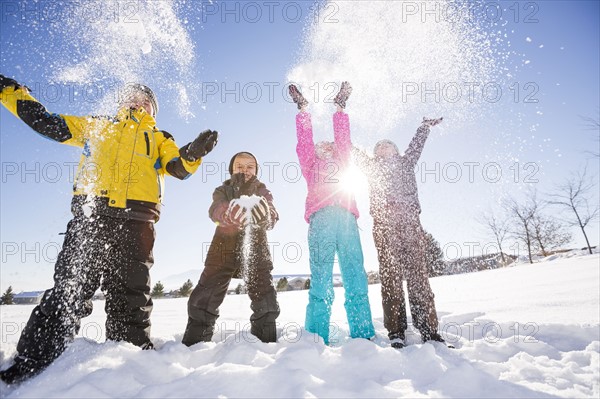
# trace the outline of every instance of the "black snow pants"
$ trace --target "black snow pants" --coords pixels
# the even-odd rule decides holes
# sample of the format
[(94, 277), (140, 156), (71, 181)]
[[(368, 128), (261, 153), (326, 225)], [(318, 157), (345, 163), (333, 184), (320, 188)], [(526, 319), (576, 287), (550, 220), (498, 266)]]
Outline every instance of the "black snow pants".
[(382, 284), (382, 298), (384, 314), (384, 325), (388, 332), (390, 339), (399, 338), (404, 339), (408, 324), (403, 286), (403, 279), (407, 282), (408, 297), (413, 324), (421, 333), (423, 340), (428, 340), (432, 334), (437, 333), (438, 323), (434, 300), (434, 295), (429, 284), (428, 273), (425, 251), (425, 235), (420, 222), (418, 210), (406, 209), (401, 211), (381, 210), (379, 217), (374, 218), (373, 233), (374, 239), (378, 253), (380, 276)]
[(276, 320), (280, 312), (272, 279), (271, 272), (273, 268), (265, 230), (258, 228), (252, 228), (250, 236), (244, 246), (244, 232), (233, 234), (224, 234), (217, 229), (208, 251), (204, 269), (197, 284), (188, 301), (188, 322), (182, 343), (188, 346), (201, 342), (207, 342), (211, 340), (214, 333), (215, 322), (219, 316), (219, 308), (225, 298), (231, 278), (243, 276), (251, 302), (251, 308), (253, 312), (250, 318), (251, 326), (251, 333), (263, 342), (276, 342)]
[(61, 251), (55, 264), (54, 287), (45, 292), (40, 304), (34, 308), (18, 342), (16, 361), (27, 361), (43, 369), (61, 354), (79, 331), (81, 319), (92, 313), (92, 296), (101, 285), (106, 297), (106, 339), (117, 341), (124, 340), (142, 347), (150, 346), (150, 315), (152, 307), (149, 270), (153, 264), (152, 252), (155, 236), (153, 223), (95, 215), (90, 217), (77, 216), (69, 222)]

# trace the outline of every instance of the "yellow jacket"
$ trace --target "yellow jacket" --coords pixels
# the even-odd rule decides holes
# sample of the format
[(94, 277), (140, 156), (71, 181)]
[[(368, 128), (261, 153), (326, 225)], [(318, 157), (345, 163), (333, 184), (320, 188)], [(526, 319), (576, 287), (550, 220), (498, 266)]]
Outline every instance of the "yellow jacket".
[[(0, 94), (0, 100), (7, 109), (26, 123), (41, 135), (64, 144), (83, 148), (74, 185), (74, 207), (92, 206), (91, 211), (112, 216), (157, 221), (160, 213), (160, 205), (164, 187), (164, 175), (169, 174), (181, 179), (187, 178), (198, 169), (201, 160), (190, 162), (180, 158), (179, 149), (170, 133), (156, 129), (155, 119), (143, 109), (120, 109), (115, 117), (77, 116), (51, 114), (23, 87), (6, 87)], [(87, 208), (81, 212), (88, 213)]]

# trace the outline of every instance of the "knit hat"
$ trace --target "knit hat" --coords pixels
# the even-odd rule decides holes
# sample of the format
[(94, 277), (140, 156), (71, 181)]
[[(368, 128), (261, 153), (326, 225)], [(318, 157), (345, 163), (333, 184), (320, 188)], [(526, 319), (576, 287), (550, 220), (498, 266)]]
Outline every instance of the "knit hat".
[(258, 176), (259, 166), (258, 162), (256, 158), (252, 153), (243, 151), (244, 152), (239, 152), (232, 157), (229, 166), (229, 172), (232, 176), (234, 173), (234, 161), (236, 157), (240, 155), (244, 155), (253, 158), (256, 164), (256, 173)]
[(124, 98), (127, 99), (136, 94), (140, 93), (146, 96), (152, 105), (154, 110), (154, 118), (157, 114), (159, 109), (157, 98), (155, 94), (149, 87), (142, 84), (137, 83), (133, 83), (128, 85), (125, 90), (125, 94)]
[(397, 154), (401, 154), (400, 153), (396, 144), (390, 140), (386, 139), (385, 139), (378, 141), (375, 145), (374, 150), (374, 154), (377, 154), (378, 149), (383, 146), (386, 145), (392, 146), (395, 150)]

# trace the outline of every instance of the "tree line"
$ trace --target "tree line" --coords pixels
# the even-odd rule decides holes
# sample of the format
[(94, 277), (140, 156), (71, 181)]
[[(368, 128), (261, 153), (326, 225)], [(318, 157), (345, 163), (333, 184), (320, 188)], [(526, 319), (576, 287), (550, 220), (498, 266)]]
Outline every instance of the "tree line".
[(493, 236), (502, 257), (502, 263), (507, 263), (504, 253), (506, 239), (512, 238), (526, 249), (529, 262), (533, 264), (533, 256), (538, 253), (545, 257), (550, 255), (552, 251), (563, 247), (572, 241), (572, 236), (568, 229), (575, 226), (580, 230), (585, 242), (587, 251), (592, 255), (592, 250), (586, 230), (589, 225), (599, 219), (599, 203), (593, 203), (593, 196), (596, 185), (596, 177), (589, 174), (586, 167), (580, 171), (572, 174), (559, 184), (555, 185), (554, 190), (549, 193), (540, 193), (535, 189), (531, 189), (519, 200), (511, 196), (501, 202), (501, 211), (500, 215), (491, 212), (480, 215), (479, 222), (488, 229), (489, 233)]
[(152, 298), (161, 298), (166, 296), (173, 297), (189, 297), (194, 287), (194, 285), (189, 278), (181, 287), (175, 290), (169, 292), (165, 292), (165, 288), (161, 281), (159, 281), (154, 285), (152, 290), (150, 294)]

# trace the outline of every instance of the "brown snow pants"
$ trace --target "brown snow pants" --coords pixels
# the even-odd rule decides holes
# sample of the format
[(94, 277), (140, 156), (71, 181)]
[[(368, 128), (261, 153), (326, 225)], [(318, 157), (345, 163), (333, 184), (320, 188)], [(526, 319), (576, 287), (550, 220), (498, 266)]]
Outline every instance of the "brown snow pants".
[(383, 211), (374, 219), (373, 234), (378, 253), (380, 277), (382, 284), (382, 298), (384, 314), (384, 325), (388, 332), (390, 339), (399, 338), (404, 339), (407, 326), (407, 318), (403, 284), (404, 279), (407, 283), (408, 298), (413, 324), (420, 332), (424, 341), (438, 330), (438, 321), (434, 301), (434, 295), (429, 284), (427, 264), (425, 254), (425, 234), (421, 226), (418, 210), (404, 210), (400, 212)]
[[(244, 232), (233, 236), (226, 236), (216, 232), (206, 257), (205, 266), (198, 283), (188, 301), (188, 323), (182, 340), (183, 344), (190, 346), (200, 342), (207, 342), (211, 340), (214, 333), (216, 321), (220, 314), (219, 309), (226, 295), (229, 284), (232, 278), (243, 277), (247, 287), (253, 313), (250, 318), (251, 326), (251, 333), (263, 342), (276, 342), (276, 320), (280, 312), (275, 289), (273, 285), (271, 272), (273, 268), (266, 233), (263, 229), (254, 229), (249, 244), (249, 248), (242, 248)], [(238, 277), (243, 266), (241, 257), (242, 251), (248, 251), (247, 269)]]
[(155, 238), (154, 223), (95, 215), (91, 217), (77, 216), (69, 222), (62, 248), (55, 265), (54, 287), (45, 292), (40, 304), (34, 308), (17, 344), (17, 351), (21, 359), (27, 358), (31, 362), (36, 362), (40, 368), (48, 365), (61, 354), (79, 331), (81, 319), (92, 314), (92, 298), (97, 289), (101, 286), (106, 296), (105, 309), (107, 314), (106, 327), (106, 339), (117, 341), (127, 341), (141, 347), (150, 346), (150, 316), (153, 305), (150, 295), (150, 269), (153, 264), (152, 252)]

